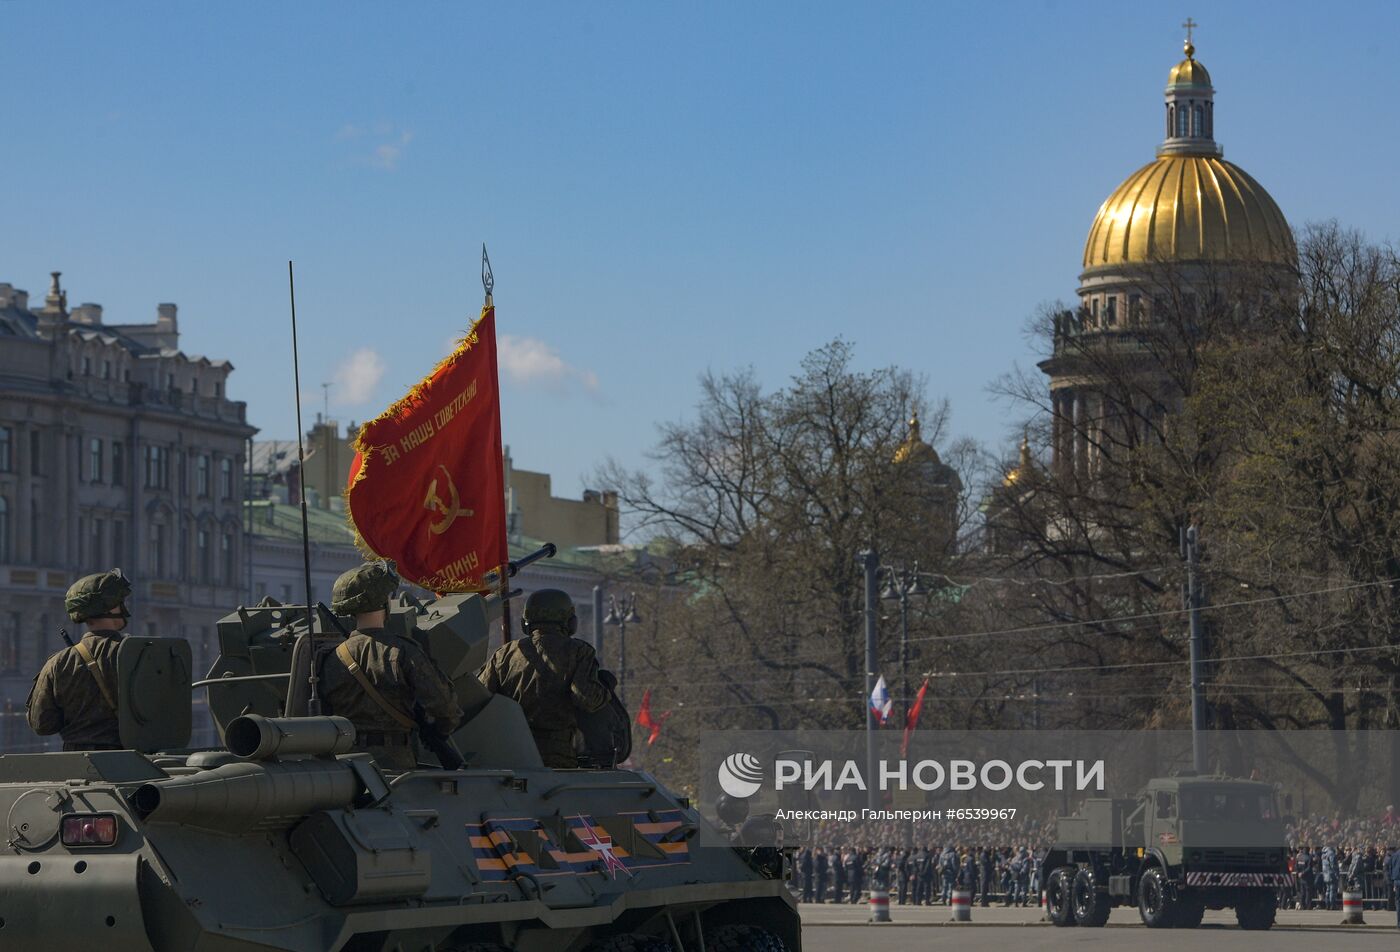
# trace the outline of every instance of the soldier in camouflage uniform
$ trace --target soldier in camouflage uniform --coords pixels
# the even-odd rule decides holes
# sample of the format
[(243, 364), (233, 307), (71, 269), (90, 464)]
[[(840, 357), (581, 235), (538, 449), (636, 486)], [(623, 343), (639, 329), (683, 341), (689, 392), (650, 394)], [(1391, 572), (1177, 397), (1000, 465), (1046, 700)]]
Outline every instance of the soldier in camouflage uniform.
[(564, 591), (545, 589), (531, 593), (525, 605), (521, 625), (526, 636), (498, 648), (477, 675), (488, 690), (511, 697), (521, 704), (545, 766), (557, 769), (577, 767), (574, 740), (579, 712), (593, 713), (608, 703), (609, 693), (599, 677), (598, 662), (592, 646), (571, 636), (577, 631), (577, 617), (572, 600)]
[(64, 751), (121, 750), (117, 711), (117, 651), (130, 614), (125, 604), (132, 587), (119, 569), (80, 578), (66, 593), (65, 609), (73, 622), (86, 623), (88, 629), (76, 645), (64, 648), (50, 658), (35, 679), (27, 704), (27, 718), (32, 729), (39, 735), (62, 734)]
[(464, 715), (450, 681), (417, 642), (385, 631), (389, 599), (400, 583), (391, 563), (381, 561), (364, 565), (340, 575), (333, 588), (332, 609), (337, 615), (355, 615), (356, 631), (333, 652), (327, 654), (322, 666), (321, 692), (333, 714), (349, 718), (356, 728), (356, 749), (369, 751), (383, 768), (400, 772), (417, 768), (414, 743), (417, 727), (412, 713), (418, 704), (433, 718), (433, 726), (445, 736), (455, 730)]

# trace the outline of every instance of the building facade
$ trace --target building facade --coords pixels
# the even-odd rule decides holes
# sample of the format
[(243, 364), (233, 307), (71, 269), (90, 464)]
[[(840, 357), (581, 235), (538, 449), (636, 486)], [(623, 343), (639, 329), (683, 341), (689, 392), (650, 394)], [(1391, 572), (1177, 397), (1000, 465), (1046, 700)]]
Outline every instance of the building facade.
[(231, 363), (181, 352), (176, 305), (160, 304), (153, 323), (107, 324), (101, 306), (87, 303), (69, 310), (57, 272), (41, 307), (31, 308), (27, 292), (0, 283), (0, 709), (22, 712), (32, 678), (45, 659), (60, 647), (59, 626), (74, 628), (62, 610), (65, 589), (80, 576), (120, 566), (133, 581), (131, 632), (188, 638), (200, 673), (210, 661), (214, 621), (244, 599), (246, 592), (243, 516), (245, 448), (255, 429), (246, 422), (246, 404), (227, 397)]

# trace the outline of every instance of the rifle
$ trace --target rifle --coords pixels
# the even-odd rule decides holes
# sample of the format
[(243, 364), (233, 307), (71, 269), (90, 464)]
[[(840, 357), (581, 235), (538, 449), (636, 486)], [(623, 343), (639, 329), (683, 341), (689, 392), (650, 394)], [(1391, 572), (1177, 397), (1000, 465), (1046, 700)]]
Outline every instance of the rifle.
[(66, 646), (71, 648), (75, 646), (74, 642), (66, 628), (60, 627), (59, 633)]
[[(437, 757), (444, 770), (461, 770), (465, 765), (465, 760), (449, 736), (439, 730), (435, 721), (429, 718), (425, 709), (421, 704), (415, 703), (412, 712), (412, 717), (418, 729), (420, 738), (426, 748)], [(317, 608), (341, 635), (348, 638), (350, 634), (335, 615), (318, 602)]]

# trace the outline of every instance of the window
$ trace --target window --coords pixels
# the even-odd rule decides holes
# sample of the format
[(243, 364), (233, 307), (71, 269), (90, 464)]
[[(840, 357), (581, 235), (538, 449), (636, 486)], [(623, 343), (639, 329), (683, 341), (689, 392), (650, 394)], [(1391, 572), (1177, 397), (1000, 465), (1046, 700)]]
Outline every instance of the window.
[(10, 508), (8, 498), (0, 495), (0, 562), (10, 562), (12, 555)]
[(94, 437), (90, 439), (88, 459), (88, 482), (93, 483), (101, 483), (103, 479), (103, 448), (102, 439)]
[(85, 376), (91, 376), (92, 372), (92, 361), (90, 356), (84, 356), (82, 359), (82, 374)]
[(1196, 137), (1200, 137), (1204, 136), (1204, 126), (1203, 111), (1201, 106), (1198, 105), (1193, 107), (1193, 133)]
[(198, 394), (198, 377), (192, 377), (190, 383), (190, 393), (194, 395)]
[(1129, 308), (1128, 313), (1129, 321), (1133, 323), (1139, 323), (1142, 318), (1142, 298), (1140, 293), (1132, 293), (1129, 297)]
[(224, 584), (230, 586), (235, 585), (237, 576), (234, 554), (234, 538), (231, 532), (225, 531), (222, 536), (221, 543), (221, 560)]
[(30, 474), (35, 476), (42, 475), (41, 458), (42, 440), (40, 431), (33, 428), (30, 432), (29, 446), (30, 462)]
[(1155, 818), (1160, 819), (1174, 819), (1176, 816), (1175, 801), (1175, 797), (1173, 793), (1165, 791), (1159, 791), (1156, 795), (1156, 805)]
[(214, 385), (214, 396), (217, 398), (223, 398), (223, 383), (216, 381)]
[(90, 564), (97, 565), (107, 564), (107, 559), (105, 551), (105, 520), (94, 516), (91, 521), (91, 534), (89, 547), (90, 551)]
[(148, 561), (148, 569), (154, 576), (161, 577), (165, 575), (166, 569), (166, 527), (162, 524), (153, 524), (150, 530)]
[(196, 465), (196, 483), (195, 494), (199, 497), (208, 497), (210, 493), (211, 459), (206, 453), (198, 457)]
[(125, 523), (123, 520), (113, 520), (111, 533), (112, 555), (112, 561), (118, 565), (127, 559)]
[(13, 472), (13, 429), (5, 426), (0, 426), (0, 472)]
[(19, 612), (6, 612), (7, 623), (0, 635), (0, 672), (8, 673), (17, 671), (19, 667), (19, 644), (22, 621)]
[(1108, 325), (1115, 325), (1117, 322), (1117, 310), (1116, 306), (1117, 300), (1117, 295), (1111, 295), (1106, 298), (1106, 321)]
[(145, 480), (145, 488), (156, 489), (168, 489), (170, 484), (169, 452), (166, 447), (154, 445), (147, 445), (145, 459), (146, 463)]
[(110, 360), (103, 360), (102, 378), (109, 381), (112, 377), (112, 364)]
[(166, 389), (172, 391), (176, 389), (175, 380), (175, 375), (173, 373), (167, 374), (166, 381)]
[(40, 509), (39, 501), (31, 496), (29, 525), (30, 559), (32, 563), (39, 563), (43, 561), (43, 554)]
[(232, 460), (228, 458), (220, 459), (220, 498), (226, 500), (232, 499), (234, 495), (234, 481)]
[(201, 528), (197, 533), (198, 580), (207, 581), (211, 580), (211, 553), (209, 535), (208, 531)]
[(125, 463), (124, 444), (119, 441), (113, 441), (111, 445), (111, 483), (115, 486), (121, 486), (125, 484)]

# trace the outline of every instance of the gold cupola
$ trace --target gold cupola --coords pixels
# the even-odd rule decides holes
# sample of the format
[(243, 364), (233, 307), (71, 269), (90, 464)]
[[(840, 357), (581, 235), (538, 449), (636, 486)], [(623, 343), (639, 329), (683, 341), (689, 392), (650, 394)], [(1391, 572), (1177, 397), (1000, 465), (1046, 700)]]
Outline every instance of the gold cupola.
[(1214, 90), (1208, 70), (1195, 59), (1195, 46), (1187, 39), (1184, 59), (1171, 69), (1165, 92), (1166, 137), (1158, 148), (1156, 160), (1133, 172), (1101, 205), (1090, 229), (1082, 258), (1086, 276), (1119, 270), (1122, 266), (1164, 262), (1217, 261), (1257, 261), (1291, 265), (1297, 258), (1290, 226), (1269, 193), (1241, 168), (1223, 159), (1223, 149), (1214, 139)]

